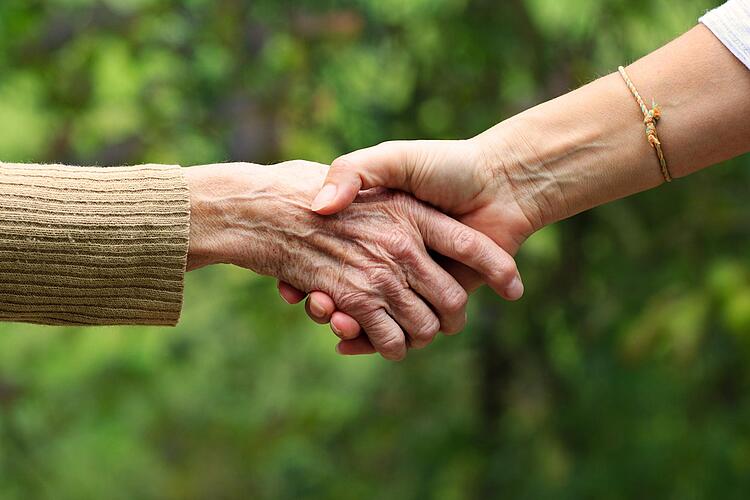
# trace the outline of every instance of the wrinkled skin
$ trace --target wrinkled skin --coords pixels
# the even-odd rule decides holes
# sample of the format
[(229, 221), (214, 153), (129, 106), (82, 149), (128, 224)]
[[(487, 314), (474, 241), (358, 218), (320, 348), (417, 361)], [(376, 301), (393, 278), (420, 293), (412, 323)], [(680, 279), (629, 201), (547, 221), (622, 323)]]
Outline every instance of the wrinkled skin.
[(327, 166), (299, 161), (268, 167), (246, 164), (223, 164), (189, 168), (186, 173), (191, 195), (191, 237), (188, 270), (215, 263), (230, 263), (278, 278), (305, 292), (319, 290), (333, 299), (340, 310), (348, 314), (366, 330), (373, 347), (387, 359), (398, 360), (405, 356), (407, 347), (420, 348), (429, 344), (439, 330), (458, 331), (464, 326), (467, 295), (462, 286), (428, 256), (427, 248), (454, 259), (460, 259), (492, 282), (504, 282), (516, 273), (514, 261), (488, 238), (404, 194), (381, 189), (361, 193), (349, 208), (334, 216), (321, 216), (310, 211), (309, 207), (327, 172)]
[[(493, 146), (481, 136), (474, 139), (459, 141), (393, 141), (344, 155), (334, 162), (325, 183), (335, 182), (338, 186), (338, 192), (332, 204), (318, 213), (332, 214), (346, 207), (359, 189), (375, 186), (388, 186), (408, 192), (485, 234), (513, 255), (529, 235), (540, 227), (539, 202), (530, 195), (527, 166), (515, 167), (514, 158), (520, 146), (501, 148)], [(316, 291), (309, 296), (306, 307), (309, 316), (318, 323), (330, 323), (335, 333), (344, 340), (340, 347), (343, 354), (368, 354), (374, 351), (366, 336), (359, 336), (360, 328), (356, 321), (338, 308), (333, 298)], [(445, 267), (469, 292), (482, 284), (483, 278), (458, 262), (447, 262)], [(281, 282), (279, 288), (282, 298), (291, 303), (301, 301), (307, 294)], [(495, 291), (505, 299), (514, 300), (520, 296), (494, 286)], [(542, 173), (531, 176), (534, 183), (548, 182), (546, 177)]]

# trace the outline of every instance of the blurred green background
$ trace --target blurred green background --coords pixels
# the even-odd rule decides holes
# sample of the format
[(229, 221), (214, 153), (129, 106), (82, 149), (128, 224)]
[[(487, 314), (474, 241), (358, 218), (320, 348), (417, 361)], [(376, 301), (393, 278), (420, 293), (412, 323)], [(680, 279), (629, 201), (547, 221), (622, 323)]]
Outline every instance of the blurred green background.
[[(470, 327), (460, 336), (442, 339), (398, 365), (373, 358), (338, 358), (330, 332), (305, 320), (302, 309), (281, 303), (272, 280), (223, 266), (189, 274), (183, 319), (178, 328), (47, 328), (8, 324), (0, 326), (0, 499), (33, 499), (518, 499), (746, 498), (750, 487), (750, 158), (743, 158), (650, 192), (588, 212), (536, 234), (518, 255), (528, 291), (523, 301), (511, 305), (483, 292), (472, 298)], [(297, 158), (328, 162), (341, 153), (392, 138), (466, 138), (525, 108), (576, 87), (654, 49), (694, 25), (701, 14), (721, 0), (372, 0), (287, 2), (279, 0), (1, 0), (0, 5), (0, 158), (6, 161), (117, 165), (144, 162), (195, 164), (231, 160), (267, 163)]]

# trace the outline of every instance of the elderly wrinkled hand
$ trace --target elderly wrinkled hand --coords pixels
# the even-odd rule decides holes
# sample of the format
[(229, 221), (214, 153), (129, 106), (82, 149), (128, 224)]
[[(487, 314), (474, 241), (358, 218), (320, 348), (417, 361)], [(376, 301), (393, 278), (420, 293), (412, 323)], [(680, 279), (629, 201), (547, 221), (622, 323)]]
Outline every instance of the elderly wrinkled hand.
[(189, 168), (186, 174), (190, 188), (192, 209), (188, 268), (193, 269), (214, 263), (230, 263), (278, 278), (305, 292), (319, 290), (332, 298), (340, 310), (353, 318), (365, 329), (374, 348), (388, 359), (398, 360), (405, 356), (407, 347), (421, 348), (430, 343), (439, 330), (451, 332), (460, 330), (465, 322), (466, 291), (429, 256), (428, 249), (468, 265), (495, 287), (502, 289), (517, 273), (513, 259), (488, 238), (405, 194), (382, 189), (361, 193), (350, 207), (333, 216), (322, 216), (310, 211), (310, 204), (328, 171), (328, 166), (296, 161), (268, 167), (248, 164), (221, 164)]
[[(322, 214), (332, 214), (345, 208), (361, 189), (383, 186), (408, 192), (486, 235), (508, 252), (514, 253), (528, 236), (539, 227), (535, 224), (538, 208), (534, 199), (528, 195), (528, 184), (521, 170), (513, 166), (514, 148), (490, 147), (482, 136), (471, 140), (453, 141), (394, 141), (344, 155), (334, 162), (326, 177), (325, 184), (312, 205), (312, 209)], [(339, 347), (344, 354), (366, 354), (374, 351), (366, 336), (358, 336), (361, 327), (336, 306), (335, 300), (320, 291), (311, 294), (307, 302), (307, 311), (312, 319), (320, 323), (330, 322), (335, 333), (344, 340)], [(446, 262), (446, 269), (469, 291), (482, 284), (484, 278), (458, 262)], [(519, 299), (524, 290), (520, 276), (516, 275), (501, 288), (492, 286), (499, 295), (509, 300)], [(287, 303), (303, 300), (305, 294), (282, 282), (279, 288)]]

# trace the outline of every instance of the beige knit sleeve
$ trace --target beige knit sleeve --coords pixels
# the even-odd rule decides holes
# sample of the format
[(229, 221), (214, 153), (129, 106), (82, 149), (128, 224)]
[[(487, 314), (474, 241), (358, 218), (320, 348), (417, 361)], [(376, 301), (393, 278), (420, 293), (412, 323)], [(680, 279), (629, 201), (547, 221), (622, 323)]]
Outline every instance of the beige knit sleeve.
[(179, 166), (149, 165), (126, 167), (75, 167), (56, 165), (0, 164), (0, 320), (59, 325), (151, 324), (156, 325), (176, 325), (180, 315), (189, 233), (189, 194), (183, 174)]

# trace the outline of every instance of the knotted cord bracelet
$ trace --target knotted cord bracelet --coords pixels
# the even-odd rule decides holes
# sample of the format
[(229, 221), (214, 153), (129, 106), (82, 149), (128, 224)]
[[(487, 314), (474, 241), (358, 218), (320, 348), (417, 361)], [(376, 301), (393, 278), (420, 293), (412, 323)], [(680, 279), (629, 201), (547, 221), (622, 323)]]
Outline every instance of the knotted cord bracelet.
[(656, 124), (661, 117), (660, 107), (652, 100), (652, 108), (648, 109), (636, 88), (626, 72), (625, 67), (619, 66), (618, 70), (632, 94), (635, 98), (644, 116), (645, 131), (648, 141), (655, 150), (659, 160), (662, 174), (666, 182), (671, 182), (672, 178), (665, 159), (657, 133)]

